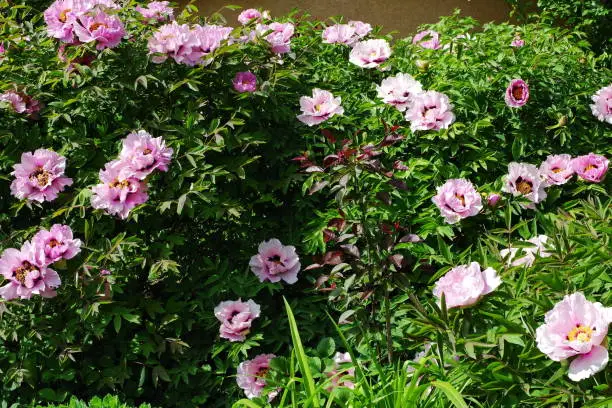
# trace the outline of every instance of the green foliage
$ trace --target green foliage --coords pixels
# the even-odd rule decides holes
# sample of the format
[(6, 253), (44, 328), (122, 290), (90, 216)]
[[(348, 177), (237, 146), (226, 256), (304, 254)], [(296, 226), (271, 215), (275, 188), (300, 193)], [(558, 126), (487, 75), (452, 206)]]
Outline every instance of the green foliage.
[[(116, 396), (107, 395), (102, 399), (98, 397), (94, 397), (88, 403), (81, 401), (76, 398), (71, 398), (68, 404), (47, 405), (44, 407), (53, 408), (130, 408), (134, 407), (143, 408), (151, 408), (150, 404), (132, 405), (128, 405), (120, 402)], [(37, 408), (41, 408), (44, 406), (37, 406)]]

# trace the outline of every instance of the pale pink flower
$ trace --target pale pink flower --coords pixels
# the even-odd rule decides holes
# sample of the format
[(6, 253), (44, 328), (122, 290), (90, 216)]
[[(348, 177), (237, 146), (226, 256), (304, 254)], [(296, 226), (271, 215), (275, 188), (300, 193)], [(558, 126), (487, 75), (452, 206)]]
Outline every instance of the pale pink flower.
[(153, 54), (151, 59), (155, 63), (162, 63), (169, 57), (173, 58), (177, 62), (182, 61), (182, 56), (191, 52), (191, 49), (197, 45), (197, 40), (193, 34), (189, 26), (185, 24), (180, 25), (173, 21), (172, 23), (161, 26), (148, 41), (149, 54)]
[(256, 9), (254, 9), (250, 8), (252, 9), (247, 9), (241, 12), (238, 17), (237, 19), (242, 25), (246, 25), (250, 23), (250, 22), (254, 20), (256, 21), (260, 21), (262, 17), (262, 14)]
[(364, 37), (369, 34), (372, 30), (372, 26), (368, 23), (367, 23), (360, 21), (356, 21), (352, 20), (348, 22), (349, 26), (354, 28), (355, 30), (355, 35), (360, 39)]
[(594, 104), (590, 105), (593, 114), (598, 120), (612, 124), (612, 84), (608, 86), (600, 89), (592, 97)]
[[(260, 354), (251, 360), (247, 360), (240, 363), (238, 367), (236, 380), (239, 387), (243, 389), (247, 398), (252, 399), (261, 396), (263, 390), (266, 385), (266, 381), (265, 377), (270, 369), (270, 361), (277, 356), (273, 354)], [(267, 395), (270, 402), (278, 393), (274, 391)]]
[(496, 193), (491, 193), (487, 198), (487, 204), (491, 207), (495, 207), (498, 203), (501, 198), (501, 195)]
[(236, 91), (242, 93), (249, 92), (255, 92), (257, 89), (257, 77), (252, 72), (249, 71), (245, 72), (238, 72), (235, 76), (233, 82), (233, 86)]
[(138, 6), (135, 7), (135, 10), (141, 14), (145, 19), (154, 19), (158, 21), (162, 21), (171, 20), (174, 18), (174, 12), (173, 8), (169, 6), (169, 1), (153, 1), (148, 3), (146, 7)]
[(482, 271), (479, 262), (473, 262), (468, 265), (464, 265), (458, 266), (452, 269), (436, 282), (433, 293), (440, 301), (443, 293), (444, 295), (447, 309), (458, 307), (469, 306), (475, 303), (483, 296), (492, 292), (501, 284), (501, 280), (494, 269), (490, 267)]
[(327, 27), (322, 33), (323, 43), (333, 44), (337, 43), (344, 44), (348, 45), (353, 43), (358, 38), (355, 34), (355, 28), (347, 24), (338, 24)]
[[(500, 255), (503, 259), (507, 258), (507, 262), (512, 266), (519, 266), (524, 265), (527, 267), (531, 267), (538, 256), (543, 258), (550, 257), (552, 254), (548, 252), (545, 245), (549, 238), (545, 235), (539, 235), (536, 237), (531, 238), (526, 241), (534, 245), (530, 247), (521, 247), (523, 248), (513, 247), (507, 248), (500, 251)], [(520, 252), (524, 256), (517, 258)]]
[(10, 248), (5, 250), (0, 258), (0, 274), (10, 283), (0, 288), (0, 296), (7, 300), (11, 300), (16, 298), (29, 299), (34, 293), (45, 297), (53, 297), (57, 294), (53, 289), (61, 286), (61, 280), (58, 274), (52, 269), (48, 268), (45, 262), (45, 255), (42, 248), (38, 248), (29, 242), (25, 242), (20, 250)]
[(523, 207), (534, 209), (536, 203), (543, 201), (547, 196), (545, 189), (546, 185), (537, 167), (531, 164), (512, 162), (508, 166), (508, 175), (505, 176), (505, 182), (502, 191), (510, 193), (514, 196), (522, 196), (533, 202), (532, 203)]
[(11, 108), (17, 113), (26, 113), (26, 102), (22, 95), (14, 90), (9, 90), (0, 95), (0, 102), (4, 102), (10, 104)]
[(94, 14), (84, 14), (79, 16), (74, 26), (74, 32), (80, 42), (84, 43), (95, 42), (97, 50), (101, 50), (108, 48), (114, 48), (120, 43), (122, 38), (126, 33), (123, 25), (120, 19), (114, 15), (109, 15), (102, 11), (98, 11)]
[(146, 183), (133, 176), (128, 178), (125, 169), (126, 165), (123, 161), (115, 160), (106, 164), (104, 169), (100, 170), (99, 177), (102, 183), (92, 187), (93, 194), (91, 198), (91, 204), (93, 208), (105, 210), (109, 214), (118, 216), (122, 219), (126, 219), (132, 209), (148, 200), (147, 187)]
[(282, 54), (290, 52), (291, 38), (293, 36), (295, 28), (293, 24), (289, 23), (284, 23), (274, 22), (268, 25), (260, 27), (258, 31), (262, 33), (271, 30), (273, 31), (265, 36), (266, 41), (270, 44), (272, 52), (279, 54)]
[[(193, 47), (190, 58), (188, 58), (183, 62), (189, 65), (199, 64), (202, 65), (207, 65), (212, 62), (212, 58), (208, 56), (221, 46), (222, 42), (228, 40), (233, 28), (229, 27), (214, 25), (203, 25), (205, 26), (196, 25), (192, 31), (197, 41), (197, 46)], [(193, 60), (193, 56), (197, 56), (197, 58)]]
[(327, 120), (336, 114), (341, 115), (345, 112), (341, 105), (341, 97), (334, 97), (331, 92), (315, 88), (313, 88), (313, 97), (304, 96), (300, 97), (300, 107), (302, 114), (297, 116), (298, 119), (309, 126), (317, 125)]
[(162, 137), (153, 138), (148, 132), (142, 130), (131, 133), (122, 141), (123, 146), (118, 158), (123, 162), (123, 174), (126, 178), (133, 177), (143, 180), (154, 171), (168, 171), (168, 167), (172, 157), (173, 149), (166, 146)]
[(606, 157), (592, 153), (587, 155), (579, 156), (573, 159), (571, 163), (572, 168), (580, 178), (586, 181), (598, 183), (602, 181), (608, 169), (609, 161)]
[(566, 296), (549, 311), (545, 315), (545, 323), (536, 330), (537, 347), (553, 361), (561, 361), (571, 357), (578, 356), (570, 362), (568, 375), (571, 380), (578, 381), (585, 379), (604, 369), (608, 361), (608, 352), (604, 345), (609, 325), (612, 320), (612, 308), (604, 308), (600, 302), (595, 303), (588, 301), (580, 291)]
[(345, 387), (351, 389), (355, 389), (355, 383), (350, 379), (353, 379), (355, 375), (355, 367), (346, 368), (346, 364), (352, 364), (352, 360), (348, 352), (343, 353), (339, 352), (336, 352), (333, 359), (334, 363), (333, 369), (327, 372), (326, 375), (330, 379), (331, 385), (327, 389), (328, 393), (337, 387)]
[(415, 35), (413, 39), (413, 43), (427, 49), (439, 49), (441, 46), (439, 38), (439, 33), (433, 30), (427, 30), (419, 32)]
[(382, 99), (384, 103), (394, 106), (399, 110), (403, 112), (410, 107), (414, 98), (423, 91), (421, 83), (415, 80), (410, 74), (400, 73), (395, 76), (385, 78), (377, 88), (378, 97)]
[(357, 42), (349, 55), (349, 61), (358, 66), (364, 68), (373, 68), (377, 67), (387, 60), (390, 56), (392, 51), (387, 41), (383, 39), (372, 39), (363, 41)]
[(452, 224), (459, 222), (462, 219), (478, 214), (482, 208), (482, 200), (480, 195), (471, 182), (465, 179), (449, 179), (441, 186), (437, 188), (437, 194), (431, 199), (439, 209), (441, 214), (447, 223)]
[(520, 107), (526, 104), (529, 98), (529, 88), (526, 82), (521, 79), (513, 79), (510, 83), (506, 90), (505, 97), (505, 101), (508, 106), (513, 107)]
[(251, 328), (252, 321), (260, 316), (260, 306), (252, 300), (245, 302), (239, 301), (224, 301), (214, 308), (214, 314), (221, 323), (220, 330), (220, 337), (227, 339), (233, 342), (238, 341), (244, 341)]
[(297, 275), (300, 270), (301, 266), (299, 259), (294, 246), (285, 246), (277, 239), (271, 239), (271, 240), (260, 243), (258, 250), (258, 254), (254, 255), (250, 260), (249, 266), (261, 282), (268, 280), (273, 283), (278, 282), (282, 279), (289, 284), (295, 283), (298, 279)]
[(563, 185), (573, 176), (574, 172), (571, 163), (572, 157), (568, 154), (561, 154), (559, 155), (549, 155), (545, 161), (540, 164), (539, 171), (548, 186), (555, 185)]
[(414, 132), (418, 130), (434, 130), (447, 129), (455, 120), (455, 116), (452, 110), (453, 106), (450, 102), (449, 98), (444, 94), (436, 91), (427, 91), (414, 96), (411, 107), (406, 111), (405, 119), (411, 122), (411, 130)]
[(43, 149), (37, 149), (34, 153), (28, 152), (22, 154), (20, 163), (14, 165), (14, 170), (11, 174), (15, 176), (15, 179), (10, 186), (11, 194), (20, 199), (25, 199), (38, 202), (53, 201), (64, 188), (72, 184), (72, 179), (64, 176), (64, 172), (66, 167), (66, 159), (51, 150)]
[(45, 259), (45, 264), (50, 264), (63, 259), (70, 259), (77, 255), (81, 250), (81, 240), (73, 238), (73, 233), (71, 229), (68, 225), (54, 224), (49, 231), (42, 229), (33, 236), (32, 243), (37, 249), (42, 249)]
[(511, 46), (519, 48), (524, 46), (525, 45), (525, 41), (521, 39), (520, 35), (516, 35), (511, 43)]

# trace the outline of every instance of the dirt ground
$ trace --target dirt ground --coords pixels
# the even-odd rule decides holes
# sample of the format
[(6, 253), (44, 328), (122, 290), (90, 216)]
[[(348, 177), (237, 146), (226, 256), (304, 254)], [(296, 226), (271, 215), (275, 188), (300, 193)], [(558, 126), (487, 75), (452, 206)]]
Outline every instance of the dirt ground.
[[(285, 14), (294, 8), (306, 10), (315, 17), (323, 19), (328, 17), (341, 15), (351, 19), (367, 21), (373, 25), (384, 25), (385, 32), (398, 31), (403, 35), (411, 35), (420, 24), (437, 22), (439, 16), (451, 14), (454, 9), (458, 8), (462, 10), (462, 14), (477, 18), (480, 22), (497, 21), (504, 21), (508, 19), (509, 8), (504, 0), (383, 0), (379, 1), (365, 0), (253, 0), (196, 0), (196, 4), (202, 14), (207, 15), (220, 9), (225, 5), (230, 4), (240, 5), (245, 8), (262, 8), (271, 10), (272, 16)], [(237, 24), (235, 18), (238, 13), (226, 10), (223, 13), (231, 25)], [(178, 1), (183, 5), (189, 1)]]

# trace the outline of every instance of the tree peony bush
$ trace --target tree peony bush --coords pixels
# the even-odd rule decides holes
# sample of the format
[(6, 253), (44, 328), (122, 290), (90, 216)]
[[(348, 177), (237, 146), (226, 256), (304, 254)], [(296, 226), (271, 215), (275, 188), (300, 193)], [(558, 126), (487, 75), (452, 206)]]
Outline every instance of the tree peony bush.
[[(610, 319), (609, 190), (610, 125), (606, 119), (606, 89), (612, 85), (609, 56), (594, 54), (579, 33), (538, 22), (519, 26), (479, 23), (455, 13), (405, 39), (396, 39), (363, 21), (317, 21), (302, 13), (274, 17), (262, 10), (248, 10), (229, 23), (217, 15), (199, 18), (193, 5), (180, 11), (163, 2), (57, 0), (44, 6), (16, 6), (0, 0), (2, 43), (0, 70), (0, 323), (0, 401), (7, 406), (57, 403), (111, 393), (127, 403), (169, 407), (286, 406), (425, 406), (534, 406), (569, 405), (602, 406), (608, 397), (606, 329)], [(513, 45), (518, 33), (524, 45)]]

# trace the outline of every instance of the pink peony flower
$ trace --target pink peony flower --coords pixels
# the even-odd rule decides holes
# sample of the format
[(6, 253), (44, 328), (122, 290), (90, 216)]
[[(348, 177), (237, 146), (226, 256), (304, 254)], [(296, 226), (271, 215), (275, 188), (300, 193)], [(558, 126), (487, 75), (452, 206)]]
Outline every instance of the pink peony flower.
[(237, 72), (233, 81), (233, 86), (236, 91), (242, 93), (249, 92), (255, 92), (257, 89), (257, 78), (252, 72), (249, 71), (245, 72)]
[(123, 141), (123, 147), (119, 155), (119, 159), (123, 162), (123, 177), (127, 178), (134, 177), (143, 180), (154, 171), (168, 171), (168, 166), (172, 158), (173, 148), (166, 147), (165, 143), (161, 137), (153, 138), (147, 131), (141, 130), (135, 133), (130, 133)]
[(592, 97), (594, 104), (590, 105), (593, 114), (598, 120), (612, 124), (612, 84), (608, 86), (600, 89)]
[(81, 14), (87, 11), (84, 6), (83, 2), (79, 0), (56, 0), (50, 7), (45, 10), (43, 14), (45, 22), (47, 25), (47, 32), (48, 36), (70, 43), (74, 42), (74, 32), (73, 28), (77, 18)]
[(334, 44), (336, 43), (349, 45), (356, 41), (358, 38), (355, 33), (355, 28), (347, 24), (337, 24), (328, 27), (322, 32), (323, 43)]
[(406, 113), (405, 118), (411, 122), (411, 130), (414, 132), (418, 130), (434, 130), (447, 129), (455, 120), (455, 116), (452, 110), (453, 106), (446, 95), (435, 91), (427, 91), (414, 96), (412, 105)]
[(549, 155), (545, 161), (540, 164), (539, 171), (547, 186), (564, 184), (574, 175), (574, 171), (571, 165), (571, 156), (568, 154), (562, 154), (558, 155)]
[(355, 383), (345, 377), (353, 378), (355, 374), (355, 367), (344, 368), (347, 364), (351, 364), (352, 360), (349, 353), (336, 352), (333, 360), (334, 362), (334, 366), (332, 370), (326, 373), (326, 377), (330, 378), (331, 385), (327, 389), (328, 393), (337, 387), (345, 387), (351, 389), (355, 389)]
[(440, 210), (441, 214), (447, 223), (452, 224), (456, 223), (462, 219), (472, 216), (477, 215), (483, 207), (481, 197), (471, 182), (465, 179), (449, 179), (441, 186), (437, 188), (437, 194), (431, 199)]
[(511, 43), (511, 46), (519, 48), (524, 46), (525, 45), (525, 41), (521, 39), (520, 35), (516, 35)]
[(113, 15), (109, 15), (102, 11), (98, 11), (94, 14), (84, 14), (79, 16), (77, 20), (77, 24), (74, 24), (74, 32), (80, 42), (84, 43), (95, 42), (97, 50), (102, 50), (106, 48), (114, 48), (119, 44), (122, 38), (126, 33), (123, 25), (120, 19)]
[(538, 348), (553, 361), (560, 361), (575, 356), (569, 366), (568, 377), (574, 381), (579, 381), (590, 377), (606, 367), (608, 360), (608, 353), (606, 347), (602, 344), (606, 339), (609, 324), (612, 320), (612, 308), (605, 308), (599, 302), (595, 303), (588, 301), (580, 291), (566, 296), (549, 311), (545, 315), (545, 323), (536, 330), (536, 340)]
[[(536, 256), (544, 258), (551, 256), (551, 253), (547, 252), (545, 245), (549, 238), (545, 235), (540, 235), (525, 241), (534, 245), (532, 247), (516, 248), (511, 247), (500, 251), (500, 254), (503, 259), (507, 259), (508, 264), (515, 266), (525, 265), (527, 267), (531, 267), (536, 260)], [(521, 258), (517, 258), (519, 251), (522, 251), (523, 256)]]
[(174, 18), (174, 11), (172, 7), (169, 7), (169, 1), (153, 1), (148, 3), (146, 7), (136, 6), (135, 9), (138, 12), (146, 19), (154, 19), (158, 21), (162, 21), (171, 20)]
[(496, 193), (491, 193), (487, 198), (487, 202), (488, 206), (493, 207), (495, 207), (498, 203), (501, 198), (501, 195)]
[(250, 8), (252, 9), (248, 9), (241, 12), (238, 17), (238, 21), (243, 25), (245, 25), (249, 24), (252, 20), (259, 21), (261, 20), (262, 16), (262, 15), (258, 10), (254, 9)]
[(4, 102), (10, 104), (10, 107), (17, 113), (26, 113), (26, 102), (22, 95), (14, 90), (9, 90), (0, 95), (0, 102)]
[(106, 269), (101, 269), (99, 273), (100, 276), (103, 277), (110, 276), (112, 274), (111, 271), (110, 271)]
[(415, 96), (423, 92), (421, 83), (417, 81), (409, 74), (400, 73), (395, 76), (389, 77), (382, 80), (381, 85), (377, 86), (378, 97), (382, 99), (384, 103), (394, 106), (400, 111), (404, 111), (410, 107)]
[(19, 199), (25, 199), (38, 202), (53, 201), (64, 188), (72, 184), (72, 178), (64, 177), (64, 173), (66, 166), (66, 159), (54, 152), (46, 149), (37, 149), (34, 153), (28, 152), (22, 154), (20, 163), (14, 165), (14, 170), (11, 174), (15, 176), (15, 179), (10, 186), (11, 194)]
[(334, 97), (331, 92), (315, 88), (313, 88), (313, 97), (304, 96), (300, 97), (300, 108), (303, 114), (296, 116), (300, 121), (310, 126), (322, 123), (337, 114), (342, 115), (344, 111), (341, 105), (341, 97)]
[(492, 292), (501, 284), (501, 280), (494, 269), (490, 267), (482, 271), (478, 262), (473, 262), (468, 265), (464, 265), (458, 266), (452, 269), (436, 282), (433, 293), (439, 300), (444, 293), (447, 309), (473, 305), (483, 296)]
[(431, 30), (426, 30), (420, 32), (414, 36), (413, 40), (413, 44), (418, 45), (424, 48), (431, 49), (437, 49), (441, 48), (439, 37), (439, 33), (435, 31)]
[(189, 57), (186, 62), (189, 65), (199, 64), (202, 65), (209, 65), (212, 61), (212, 57), (204, 58), (220, 47), (223, 41), (228, 40), (233, 28), (215, 25), (203, 25), (205, 26), (196, 25), (192, 31), (197, 41), (197, 46), (194, 47), (191, 54), (200, 55), (197, 59), (192, 61)]
[(598, 183), (602, 181), (608, 169), (609, 160), (606, 157), (592, 153), (587, 154), (589, 155), (585, 155), (574, 158), (571, 162), (571, 166), (572, 168), (580, 178), (586, 181)]
[(46, 297), (53, 297), (57, 294), (53, 289), (61, 286), (61, 280), (57, 272), (47, 267), (44, 251), (29, 242), (25, 242), (20, 250), (12, 248), (6, 249), (0, 257), (0, 274), (10, 283), (0, 288), (0, 296), (7, 300), (11, 300), (16, 298), (29, 299), (34, 293)]
[(44, 261), (46, 265), (56, 262), (63, 259), (70, 259), (77, 255), (81, 250), (81, 239), (73, 239), (73, 234), (71, 229), (68, 225), (54, 224), (49, 231), (43, 229), (36, 233), (32, 240), (32, 244), (38, 249), (42, 249), (44, 256)]
[[(266, 381), (265, 378), (270, 368), (270, 361), (277, 356), (273, 354), (260, 354), (251, 360), (247, 360), (239, 364), (237, 371), (237, 375), (236, 380), (239, 387), (243, 389), (247, 398), (252, 399), (261, 396), (263, 390), (266, 385)], [(278, 393), (274, 391), (267, 395), (270, 402)]]
[(543, 180), (537, 167), (531, 164), (511, 162), (508, 166), (508, 170), (509, 174), (505, 176), (505, 183), (502, 189), (505, 193), (510, 193), (514, 196), (523, 196), (533, 202), (523, 207), (534, 209), (536, 203), (543, 201), (547, 196), (545, 190), (546, 184)]
[(349, 26), (354, 28), (355, 29), (355, 33), (359, 39), (360, 39), (366, 36), (372, 31), (372, 27), (369, 23), (365, 23), (361, 21), (354, 21), (352, 20), (348, 22)]
[(132, 209), (148, 200), (147, 189), (147, 185), (136, 177), (128, 177), (125, 169), (126, 163), (120, 160), (115, 160), (106, 164), (104, 169), (100, 171), (99, 176), (102, 183), (92, 187), (93, 194), (91, 200), (92, 208), (105, 210), (109, 214), (118, 216), (122, 219), (126, 218)]
[(271, 48), (274, 53), (281, 54), (290, 52), (290, 48), (291, 38), (294, 33), (294, 25), (290, 23), (282, 23), (274, 22), (269, 25), (260, 27), (259, 32), (266, 32), (270, 30), (273, 31), (265, 36), (266, 41), (270, 44)]
[(282, 279), (288, 284), (292, 284), (298, 281), (297, 275), (300, 270), (301, 266), (299, 259), (294, 246), (283, 246), (281, 242), (277, 239), (271, 239), (271, 240), (260, 243), (258, 250), (258, 254), (253, 256), (250, 261), (249, 265), (251, 269), (260, 280), (261, 282), (268, 280), (273, 283), (278, 282)]
[(260, 306), (251, 300), (245, 302), (239, 301), (224, 301), (214, 308), (214, 314), (221, 323), (220, 330), (220, 337), (227, 339), (233, 342), (238, 341), (244, 341), (251, 328), (252, 321), (256, 318), (260, 316)]
[(513, 79), (506, 90), (505, 97), (505, 101), (508, 106), (513, 107), (520, 107), (526, 104), (529, 98), (529, 89), (527, 83), (521, 79)]
[(349, 61), (358, 66), (364, 68), (374, 68), (379, 66), (391, 56), (391, 49), (387, 41), (383, 39), (372, 39), (363, 41), (357, 42), (349, 55)]
[(163, 63), (168, 57), (172, 57), (176, 62), (180, 62), (185, 54), (191, 52), (191, 48), (196, 46), (197, 42), (188, 25), (184, 24), (180, 25), (174, 22), (161, 26), (148, 41), (149, 54), (154, 54), (151, 60), (155, 63)]

